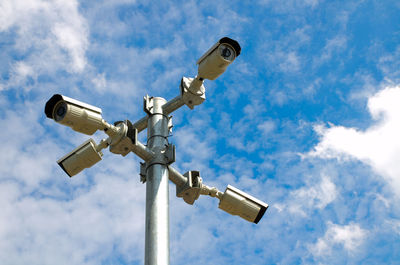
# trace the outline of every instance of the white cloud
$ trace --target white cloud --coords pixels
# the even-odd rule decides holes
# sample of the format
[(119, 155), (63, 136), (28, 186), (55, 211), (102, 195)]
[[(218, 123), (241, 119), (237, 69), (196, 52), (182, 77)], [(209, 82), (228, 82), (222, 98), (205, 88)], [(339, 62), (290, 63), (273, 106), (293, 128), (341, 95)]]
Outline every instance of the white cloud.
[(107, 81), (105, 73), (101, 73), (103, 74), (99, 74), (91, 80), (92, 82), (98, 90), (103, 91), (105, 90), (107, 85)]
[(55, 0), (51, 1), (35, 0), (5, 0), (0, 3), (0, 33), (7, 33), (13, 32), (13, 35), (4, 35), (13, 39), (8, 40), (11, 45), (5, 46), (2, 52), (5, 54), (13, 54), (20, 58), (17, 61), (12, 58), (8, 57), (8, 64), (12, 66), (10, 72), (10, 79), (7, 83), (2, 85), (4, 88), (14, 86), (23, 87), (28, 76), (35, 77), (41, 74), (55, 73), (59, 70), (62, 70), (73, 73), (79, 73), (83, 71), (87, 65), (87, 61), (85, 53), (89, 45), (88, 36), (88, 29), (86, 21), (79, 12), (78, 2), (75, 0)]
[(307, 185), (298, 189), (291, 191), (287, 201), (283, 204), (278, 204), (276, 208), (280, 211), (287, 207), (288, 211), (294, 214), (298, 214), (301, 216), (306, 217), (308, 216), (307, 212), (313, 209), (317, 208), (321, 210), (325, 208), (329, 203), (333, 202), (336, 198), (338, 193), (335, 184), (331, 180), (329, 176), (323, 175), (320, 180), (320, 181), (314, 184), (315, 180), (314, 178), (307, 181)]
[(318, 126), (314, 129), (321, 135), (321, 140), (308, 155), (326, 158), (336, 158), (340, 160), (344, 159), (355, 158), (360, 160), (369, 165), (386, 179), (392, 186), (395, 192), (400, 195), (400, 162), (399, 158), (400, 148), (400, 143), (399, 139), (400, 131), (400, 86), (388, 87), (369, 98), (368, 105), (369, 112), (376, 123), (366, 130), (362, 131), (355, 128), (349, 128), (341, 126), (333, 126), (329, 128)]
[(322, 209), (336, 198), (337, 194), (336, 187), (334, 183), (330, 179), (328, 176), (323, 176), (320, 183), (310, 187), (303, 188), (293, 191), (293, 194), (295, 198), (304, 203), (304, 205), (315, 205), (316, 208)]
[(386, 224), (388, 224), (390, 228), (391, 226), (392, 231), (398, 234), (399, 236), (400, 234), (400, 220), (396, 219), (392, 220), (388, 219), (390, 220), (386, 220)]
[(300, 65), (301, 63), (298, 55), (294, 52), (290, 52), (287, 54), (281, 54), (281, 58), (283, 61), (283, 62), (279, 64), (281, 71), (286, 72), (295, 72), (299, 70), (300, 69)]
[(393, 80), (398, 82), (400, 79), (400, 59), (399, 61), (400, 55), (400, 46), (399, 44), (394, 52), (390, 53), (391, 54), (386, 54), (379, 58), (378, 65), (379, 69), (382, 71), (386, 78), (393, 79)]
[(325, 46), (322, 50), (321, 54), (314, 58), (314, 64), (315, 62), (318, 66), (321, 64), (330, 60), (334, 54), (335, 53), (339, 52), (345, 49), (347, 44), (347, 39), (345, 36), (339, 35), (331, 39), (327, 40)]
[(81, 28), (72, 26), (64, 23), (56, 23), (52, 29), (52, 33), (55, 35), (57, 42), (62, 48), (66, 50), (71, 58), (71, 70), (74, 72), (81, 72), (84, 68), (86, 64), (85, 52), (88, 45), (87, 33), (83, 32)]
[(282, 91), (275, 89), (270, 91), (270, 96), (272, 104), (277, 104), (275, 105), (281, 106), (288, 102), (289, 98), (288, 94)]
[(176, 142), (177, 148), (179, 151), (177, 155), (177, 160), (184, 166), (184, 170), (197, 170), (204, 171), (201, 169), (207, 169), (207, 161), (210, 160), (215, 152), (214, 147), (211, 145), (213, 136), (212, 133), (206, 135), (202, 135), (202, 131), (197, 128), (201, 128), (201, 125), (193, 125), (192, 128), (181, 127), (175, 134), (174, 132), (174, 138)]
[(257, 124), (257, 128), (263, 133), (263, 135), (267, 136), (272, 133), (276, 129), (276, 125), (274, 121), (270, 120), (268, 120), (263, 122), (258, 125)]
[[(300, 69), (302, 63), (301, 58), (297, 53), (296, 51), (292, 51), (293, 47), (288, 48), (284, 49), (281, 47), (277, 47), (275, 52), (271, 53), (267, 55), (267, 60), (273, 65), (277, 65), (277, 71), (279, 71), (286, 74), (293, 74), (297, 73)], [(295, 35), (297, 34), (292, 34)]]
[[(143, 241), (137, 240), (137, 236), (143, 236), (144, 226), (144, 196), (136, 196), (143, 188), (136, 179), (125, 180), (109, 174), (97, 177), (95, 184), (88, 190), (79, 194), (75, 191), (75, 197), (68, 201), (62, 201), (50, 198), (25, 197), (19, 192), (18, 188), (6, 190), (0, 199), (3, 206), (2, 213), (0, 217), (0, 227), (5, 228), (0, 230), (0, 242), (8, 242), (0, 248), (0, 258), (4, 264), (100, 264), (108, 257), (117, 253), (122, 253), (127, 258), (142, 260)], [(4, 187), (10, 188), (10, 185)]]
[(34, 70), (32, 66), (23, 61), (16, 61), (13, 65), (10, 70), (10, 75), (12, 80), (16, 83), (25, 83), (29, 77), (30, 78), (36, 79), (36, 75)]
[(368, 233), (367, 231), (361, 228), (358, 224), (352, 223), (351, 224), (342, 226), (331, 223), (328, 223), (328, 228), (323, 237), (319, 238), (316, 243), (309, 246), (309, 249), (314, 256), (319, 257), (329, 256), (331, 252), (335, 245), (341, 245), (348, 253), (352, 254), (358, 250), (356, 249), (362, 245)]
[(288, 1), (278, 2), (271, 0), (261, 0), (260, 2), (261, 4), (265, 4), (269, 6), (279, 13), (295, 13), (300, 9), (310, 8), (308, 7), (314, 8), (319, 4), (320, 0), (292, 0)]
[(27, 65), (23, 62), (18, 62), (14, 65), (15, 67), (15, 73), (19, 76), (24, 77), (29, 76), (33, 74), (33, 71), (31, 66)]

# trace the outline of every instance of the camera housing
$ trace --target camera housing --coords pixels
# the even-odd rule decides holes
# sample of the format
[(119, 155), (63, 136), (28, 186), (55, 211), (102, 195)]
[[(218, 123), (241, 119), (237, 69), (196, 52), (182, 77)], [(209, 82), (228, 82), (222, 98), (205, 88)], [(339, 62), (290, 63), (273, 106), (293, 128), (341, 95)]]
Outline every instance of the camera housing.
[(241, 48), (238, 42), (228, 37), (222, 38), (215, 44), (197, 61), (198, 67), (198, 78), (203, 79), (215, 80), (219, 76), (224, 73), (228, 65), (232, 63), (241, 52)]
[(230, 185), (228, 185), (221, 199), (220, 198), (219, 208), (225, 211), (230, 214), (239, 216), (246, 220), (257, 224), (263, 216), (269, 205), (240, 190)]
[(98, 151), (97, 145), (93, 139), (89, 139), (69, 153), (57, 161), (60, 167), (71, 177), (77, 174), (86, 168), (89, 168), (101, 160), (103, 155), (101, 151)]
[(74, 130), (85, 134), (90, 135), (94, 134), (97, 130), (103, 130), (105, 127), (104, 121), (102, 117), (102, 112), (100, 108), (90, 105), (68, 97), (59, 94), (55, 94), (46, 102), (45, 109), (45, 113), (47, 117), (54, 120), (59, 123), (70, 127)]

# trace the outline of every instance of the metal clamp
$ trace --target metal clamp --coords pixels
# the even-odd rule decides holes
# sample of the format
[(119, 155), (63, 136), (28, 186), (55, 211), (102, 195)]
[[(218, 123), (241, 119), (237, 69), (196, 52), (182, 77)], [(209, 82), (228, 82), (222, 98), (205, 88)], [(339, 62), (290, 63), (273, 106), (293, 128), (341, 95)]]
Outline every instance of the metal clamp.
[(146, 164), (145, 162), (140, 162), (140, 174), (139, 172), (140, 177), (140, 181), (144, 184), (146, 181), (146, 173), (147, 169)]
[(169, 144), (163, 152), (161, 156), (156, 156), (152, 159), (147, 162), (141, 162), (140, 165), (140, 174), (139, 172), (141, 182), (145, 184), (146, 180), (147, 169), (151, 166), (155, 164), (169, 165), (175, 162), (176, 157), (175, 154), (175, 145), (171, 144)]
[(143, 108), (145, 112), (149, 115), (153, 114), (153, 101), (151, 96), (150, 98), (147, 94), (144, 98), (143, 103)]
[(172, 116), (169, 116), (168, 119), (168, 133), (171, 134), (172, 134), (173, 123), (172, 120)]
[(168, 144), (168, 145), (164, 153), (165, 161), (166, 159), (166, 164), (169, 165), (175, 162), (176, 160), (176, 148), (174, 144)]

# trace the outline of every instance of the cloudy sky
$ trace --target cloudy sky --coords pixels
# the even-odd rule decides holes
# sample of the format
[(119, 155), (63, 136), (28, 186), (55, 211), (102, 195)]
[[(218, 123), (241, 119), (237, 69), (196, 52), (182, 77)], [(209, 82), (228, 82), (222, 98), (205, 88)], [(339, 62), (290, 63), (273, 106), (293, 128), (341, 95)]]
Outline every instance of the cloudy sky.
[[(129, 0), (100, 1), (54, 0), (0, 0), (0, 137), (2, 141), (0, 156), (0, 262), (5, 265), (26, 264), (41, 265), (144, 264), (144, 246), (145, 186), (139, 182), (139, 159), (131, 153), (124, 158), (104, 150), (103, 161), (70, 179), (57, 164), (57, 160), (90, 137), (75, 132), (46, 118), (44, 114), (44, 103), (57, 92), (102, 108), (104, 118), (110, 122), (126, 119), (135, 121), (143, 117), (142, 98), (147, 94), (171, 99), (178, 95), (181, 76), (193, 77), (197, 72), (195, 61), (221, 37), (228, 36), (239, 41), (243, 52), (217, 81), (206, 81), (207, 100), (193, 110), (184, 107), (174, 113), (174, 129), (170, 140), (177, 146), (177, 162), (173, 165), (183, 173), (189, 170), (200, 170), (205, 183), (224, 190), (228, 183), (268, 203), (270, 207), (258, 225), (218, 210), (218, 199), (202, 197), (192, 206), (175, 197), (175, 186), (170, 183), (171, 264), (400, 264), (400, 3), (395, 0), (326, 1), (322, 0), (254, 1), (166, 1), (153, 2)], [(97, 142), (105, 136), (101, 131), (92, 136)], [(145, 132), (139, 136), (145, 142)]]

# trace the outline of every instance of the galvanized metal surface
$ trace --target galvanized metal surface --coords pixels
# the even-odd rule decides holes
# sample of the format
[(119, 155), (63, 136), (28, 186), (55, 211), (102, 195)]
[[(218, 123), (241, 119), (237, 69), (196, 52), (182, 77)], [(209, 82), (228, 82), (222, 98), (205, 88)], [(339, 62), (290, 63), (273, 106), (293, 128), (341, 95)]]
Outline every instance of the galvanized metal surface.
[(172, 182), (177, 186), (182, 186), (186, 184), (187, 180), (187, 178), (180, 173), (174, 168), (172, 166), (168, 166), (169, 172), (169, 177)]
[[(169, 195), (168, 184), (169, 176), (167, 162), (148, 165), (146, 172), (146, 219), (145, 223), (146, 227), (145, 236), (145, 265), (154, 265), (169, 264)], [(163, 153), (168, 145), (167, 136), (168, 138), (168, 118), (164, 115), (162, 106), (165, 104), (166, 100), (162, 98), (152, 98), (151, 114), (148, 120), (148, 138), (147, 147), (154, 152), (155, 156), (161, 157), (156, 161), (162, 161)]]
[(140, 132), (147, 128), (147, 122), (148, 116), (146, 116), (142, 118), (133, 124), (133, 127), (137, 128), (139, 133)]
[(178, 109), (184, 105), (184, 103), (182, 99), (181, 95), (180, 95), (170, 100), (165, 104), (164, 104), (162, 108), (163, 108), (164, 114), (168, 115), (169, 114)]

